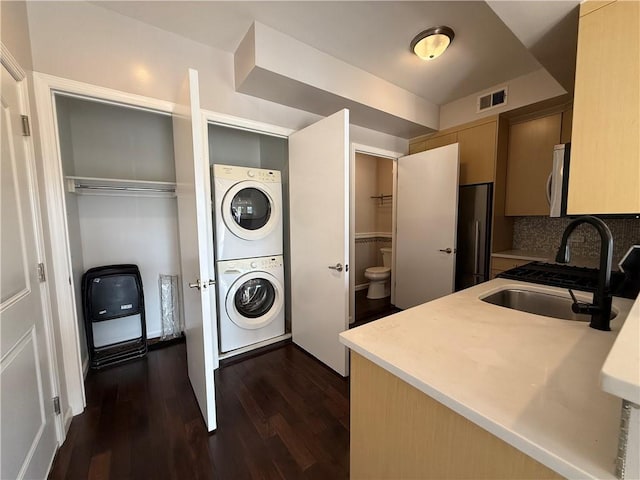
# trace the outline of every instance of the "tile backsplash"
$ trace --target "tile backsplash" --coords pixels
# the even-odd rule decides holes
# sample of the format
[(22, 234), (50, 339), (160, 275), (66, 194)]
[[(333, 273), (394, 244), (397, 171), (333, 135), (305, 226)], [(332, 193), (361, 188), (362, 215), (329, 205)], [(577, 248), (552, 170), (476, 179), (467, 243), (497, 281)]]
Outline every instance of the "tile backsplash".
[[(513, 248), (517, 249), (550, 252), (556, 251), (559, 246), (564, 230), (572, 219), (566, 218), (537, 217), (516, 217), (514, 221)], [(615, 266), (631, 245), (640, 244), (640, 219), (603, 219), (611, 231), (613, 238), (613, 261)], [(598, 232), (590, 225), (580, 225), (572, 234), (569, 240), (572, 254), (576, 256), (595, 257), (599, 256), (600, 242)]]

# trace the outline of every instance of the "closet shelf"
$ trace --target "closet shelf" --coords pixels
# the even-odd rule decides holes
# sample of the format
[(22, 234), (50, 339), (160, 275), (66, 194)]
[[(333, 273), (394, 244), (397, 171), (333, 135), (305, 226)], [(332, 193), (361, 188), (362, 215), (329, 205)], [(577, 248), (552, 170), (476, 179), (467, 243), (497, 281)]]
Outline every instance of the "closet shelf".
[(390, 194), (384, 195), (386, 194), (379, 194), (381, 195), (371, 196), (369, 197), (372, 199), (378, 199), (381, 206), (385, 200), (388, 200), (392, 198), (394, 196)]
[(120, 179), (71, 176), (66, 176), (67, 186), (67, 190), (72, 193), (82, 194), (86, 193), (110, 195), (135, 195), (168, 196), (175, 196), (176, 183), (174, 182)]

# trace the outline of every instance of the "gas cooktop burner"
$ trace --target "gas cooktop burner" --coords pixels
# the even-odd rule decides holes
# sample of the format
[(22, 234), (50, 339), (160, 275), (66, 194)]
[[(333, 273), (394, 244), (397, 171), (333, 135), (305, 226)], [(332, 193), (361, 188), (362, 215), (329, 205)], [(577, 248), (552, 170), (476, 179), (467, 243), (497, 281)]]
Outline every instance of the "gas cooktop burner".
[[(564, 288), (593, 292), (596, 290), (598, 282), (598, 269), (537, 262), (532, 262), (501, 273), (497, 276), (502, 278), (511, 279)], [(612, 272), (611, 279), (611, 291), (615, 292), (619, 286), (624, 280), (624, 275), (617, 272)]]

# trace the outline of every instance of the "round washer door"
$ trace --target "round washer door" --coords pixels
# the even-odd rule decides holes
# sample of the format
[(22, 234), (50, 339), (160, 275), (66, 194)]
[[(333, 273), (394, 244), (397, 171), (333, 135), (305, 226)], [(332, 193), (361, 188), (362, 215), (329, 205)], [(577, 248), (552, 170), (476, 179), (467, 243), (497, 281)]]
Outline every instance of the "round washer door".
[(258, 240), (267, 236), (277, 227), (281, 214), (281, 206), (276, 204), (270, 192), (262, 183), (254, 181), (243, 181), (234, 185), (226, 192), (221, 205), (222, 217), (227, 228), (238, 237), (245, 240)]
[(284, 290), (282, 284), (272, 275), (266, 272), (254, 271), (241, 276), (231, 285), (226, 297), (226, 310), (229, 317), (237, 326), (246, 329), (259, 329), (269, 324), (281, 311), (283, 307)]

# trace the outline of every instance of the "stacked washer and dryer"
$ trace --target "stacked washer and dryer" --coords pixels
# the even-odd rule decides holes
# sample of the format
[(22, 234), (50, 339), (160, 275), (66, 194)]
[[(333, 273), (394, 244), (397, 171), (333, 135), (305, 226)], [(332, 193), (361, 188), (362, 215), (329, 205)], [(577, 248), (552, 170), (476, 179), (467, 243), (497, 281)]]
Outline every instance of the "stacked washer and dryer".
[(285, 328), (282, 202), (282, 186), (280, 171), (213, 164), (215, 243), (218, 297), (220, 350), (223, 354), (283, 335)]

